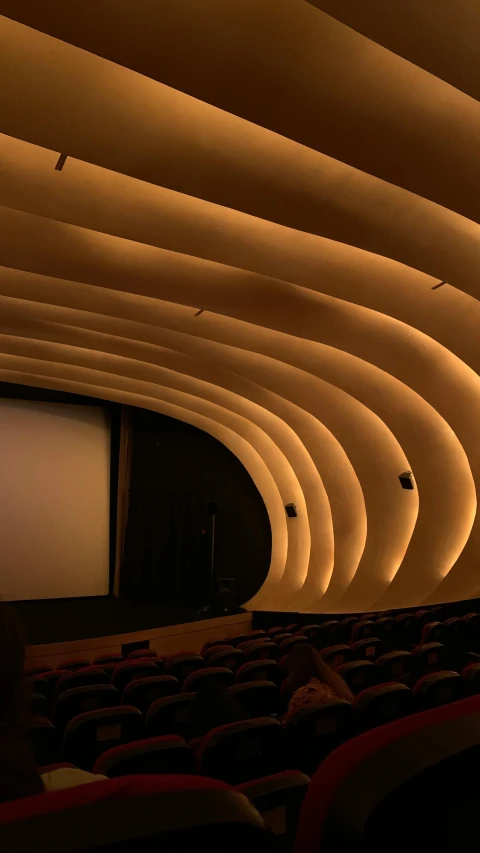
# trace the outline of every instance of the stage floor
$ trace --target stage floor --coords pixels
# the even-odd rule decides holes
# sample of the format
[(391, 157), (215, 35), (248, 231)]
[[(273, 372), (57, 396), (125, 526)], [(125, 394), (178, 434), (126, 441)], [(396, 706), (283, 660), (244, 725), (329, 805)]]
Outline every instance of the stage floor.
[[(14, 606), (23, 621), (26, 630), (28, 646), (40, 645), (116, 635), (212, 619), (212, 614), (198, 614), (195, 610), (161, 606), (157, 603), (132, 601), (118, 598), (101, 597), (93, 598), (59, 599), (15, 602)], [(240, 607), (235, 613), (245, 613)]]

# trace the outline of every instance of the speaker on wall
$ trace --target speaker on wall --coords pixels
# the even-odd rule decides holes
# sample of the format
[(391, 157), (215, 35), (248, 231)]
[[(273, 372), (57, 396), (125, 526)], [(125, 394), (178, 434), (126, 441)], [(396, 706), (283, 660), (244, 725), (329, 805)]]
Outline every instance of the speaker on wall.
[(414, 489), (414, 483), (412, 473), (407, 471), (400, 475), (399, 474), (399, 479), (403, 489), (412, 490)]
[(293, 518), (298, 516), (296, 505), (294, 503), (290, 503), (286, 505), (285, 506), (286, 513), (289, 518)]

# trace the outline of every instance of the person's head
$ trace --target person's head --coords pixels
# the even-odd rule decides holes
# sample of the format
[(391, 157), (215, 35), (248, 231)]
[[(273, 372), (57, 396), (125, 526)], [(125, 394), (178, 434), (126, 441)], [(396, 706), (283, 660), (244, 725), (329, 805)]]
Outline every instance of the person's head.
[(243, 720), (246, 716), (242, 707), (238, 702), (219, 681), (209, 679), (198, 691), (190, 704), (189, 719), (189, 739), (202, 737), (216, 727)]
[(289, 688), (294, 691), (307, 684), (314, 677), (331, 688), (339, 697), (351, 702), (355, 699), (350, 689), (340, 675), (330, 668), (316, 649), (308, 643), (299, 643), (293, 647), (287, 659), (287, 667), (289, 675)]
[(0, 606), (0, 726), (22, 723), (26, 715), (27, 702), (25, 684), (25, 648), (23, 627), (13, 608), (8, 604), (1, 601)]

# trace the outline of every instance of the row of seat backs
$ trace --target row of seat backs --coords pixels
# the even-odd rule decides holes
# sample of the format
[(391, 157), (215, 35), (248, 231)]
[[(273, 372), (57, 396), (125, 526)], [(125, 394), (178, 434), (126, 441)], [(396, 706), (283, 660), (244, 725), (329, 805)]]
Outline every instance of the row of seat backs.
[[(455, 672), (440, 672), (423, 677), (411, 691), (404, 685), (398, 683), (386, 684), (367, 689), (358, 695), (353, 706), (341, 700), (329, 700), (298, 712), (286, 728), (270, 717), (265, 717), (262, 726), (257, 718), (216, 729), (202, 743), (203, 762), (198, 770), (231, 782), (262, 775), (292, 766), (310, 773), (322, 758), (346, 738), (358, 732), (425, 708), (458, 700), (465, 695), (465, 681)], [(99, 757), (112, 746), (147, 738), (187, 734), (188, 730), (189, 706), (192, 694), (157, 700), (151, 708), (152, 718), (147, 717), (145, 730), (141, 713), (135, 708), (123, 706), (89, 712), (79, 715), (69, 722), (64, 733), (61, 756), (88, 771)], [(256, 694), (257, 712), (266, 712), (275, 706), (276, 688), (272, 683), (260, 682), (241, 686), (245, 693)], [(45, 721), (40, 721), (37, 737), (53, 738), (55, 730)], [(58, 747), (45, 759), (49, 762), (57, 760), (60, 754)], [(273, 751), (267, 748), (272, 737), (276, 741)], [(219, 770), (213, 758), (214, 754), (223, 769)], [(217, 737), (225, 742), (218, 748)], [(239, 743), (244, 763), (240, 763)], [(261, 767), (256, 763), (261, 755)], [(251, 764), (245, 764), (246, 756)]]

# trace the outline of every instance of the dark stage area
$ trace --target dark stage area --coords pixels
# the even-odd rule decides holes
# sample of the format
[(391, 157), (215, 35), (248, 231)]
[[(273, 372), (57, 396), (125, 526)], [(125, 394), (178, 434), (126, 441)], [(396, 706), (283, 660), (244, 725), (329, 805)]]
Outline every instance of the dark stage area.
[[(213, 618), (222, 614), (214, 613), (198, 614), (194, 608), (164, 607), (154, 602), (142, 602), (116, 598), (102, 597), (95, 598), (61, 599), (15, 602), (13, 605), (19, 614), (25, 626), (28, 645), (39, 645), (107, 636), (181, 624)], [(240, 607), (236, 612), (244, 612)]]

